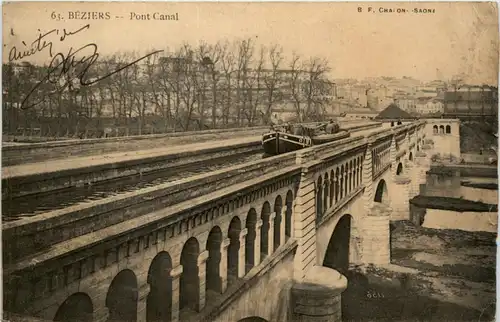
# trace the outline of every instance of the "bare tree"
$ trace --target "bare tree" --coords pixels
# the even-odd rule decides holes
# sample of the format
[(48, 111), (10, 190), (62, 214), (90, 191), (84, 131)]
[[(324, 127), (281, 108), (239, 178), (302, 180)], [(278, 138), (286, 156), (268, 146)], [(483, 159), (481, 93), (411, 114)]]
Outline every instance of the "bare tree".
[(290, 97), (293, 103), (297, 119), (299, 122), (303, 122), (305, 118), (304, 112), (302, 106), (303, 101), (302, 96), (302, 86), (301, 73), (302, 75), (301, 65), (302, 65), (300, 57), (297, 53), (293, 53), (291, 61), (289, 67), (290, 68), (289, 73), (287, 85), (288, 92), (286, 98)]
[(279, 87), (281, 83), (282, 79), (282, 73), (280, 73), (279, 69), (283, 60), (283, 48), (275, 44), (270, 46), (268, 53), (270, 64), (271, 69), (264, 79), (264, 82), (267, 89), (266, 107), (265, 114), (265, 122), (269, 122), (271, 117), (272, 108), (279, 98)]
[(246, 79), (246, 86), (245, 96), (248, 103), (248, 108), (244, 110), (244, 114), (250, 127), (255, 124), (257, 116), (259, 115), (260, 109), (261, 99), (261, 95), (264, 94), (262, 90), (264, 87), (264, 80), (265, 48), (261, 47), (259, 52), (259, 56), (257, 60), (255, 68), (250, 71), (249, 75)]
[(329, 84), (325, 78), (326, 74), (329, 70), (327, 60), (314, 57), (309, 59), (309, 60), (305, 65), (307, 76), (306, 80), (303, 84), (303, 92), (305, 96), (305, 100), (306, 106), (305, 115), (307, 119), (313, 119), (319, 121), (324, 116), (325, 110), (324, 105), (326, 96), (328, 96), (328, 86)]
[(237, 66), (238, 66), (236, 74), (237, 74), (236, 85), (236, 113), (237, 125), (241, 125), (242, 121), (243, 111), (247, 108), (248, 96), (247, 90), (248, 86), (249, 69), (251, 65), (253, 56), (254, 48), (253, 40), (249, 38), (244, 40), (239, 41), (237, 46), (238, 50), (237, 61)]
[(221, 57), (220, 63), (225, 84), (224, 89), (224, 97), (222, 107), (222, 120), (224, 125), (227, 126), (229, 122), (230, 115), (233, 102), (232, 98), (233, 94), (232, 79), (232, 74), (238, 71), (236, 68), (236, 58), (232, 52), (229, 43), (225, 42), (222, 46), (222, 50), (224, 54)]

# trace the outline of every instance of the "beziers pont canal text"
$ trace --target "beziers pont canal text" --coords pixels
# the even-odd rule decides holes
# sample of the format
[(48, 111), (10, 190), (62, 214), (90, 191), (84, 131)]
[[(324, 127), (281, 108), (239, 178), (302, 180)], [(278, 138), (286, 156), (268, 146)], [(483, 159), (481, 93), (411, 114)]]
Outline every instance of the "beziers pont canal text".
[(130, 12), (130, 20), (160, 20), (177, 21), (179, 20), (179, 16), (177, 12), (171, 13), (161, 13), (157, 12), (153, 13), (142, 13)]

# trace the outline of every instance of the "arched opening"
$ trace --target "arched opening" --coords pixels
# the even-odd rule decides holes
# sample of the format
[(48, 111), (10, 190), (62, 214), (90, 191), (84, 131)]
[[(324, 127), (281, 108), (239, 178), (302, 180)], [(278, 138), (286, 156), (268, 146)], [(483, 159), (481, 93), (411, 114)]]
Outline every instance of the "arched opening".
[(125, 269), (118, 273), (113, 280), (108, 290), (106, 301), (106, 306), (109, 311), (108, 321), (124, 321), (128, 322), (137, 321), (137, 309), (138, 289), (136, 276), (131, 270)]
[(444, 134), (444, 127), (445, 126), (441, 125), (439, 127), (439, 132), (440, 134)]
[(343, 164), (340, 169), (340, 176), (339, 191), (340, 189), (339, 198), (339, 202), (344, 196), (344, 180), (345, 176), (344, 167)]
[(254, 317), (248, 317), (240, 320), (237, 322), (268, 322), (267, 320), (259, 317), (253, 316)]
[(270, 206), (269, 202), (266, 201), (263, 206), (261, 212), (261, 218), (262, 222), (261, 231), (261, 257), (262, 261), (265, 257), (267, 257), (268, 252), (269, 240), (269, 230), (270, 224), (269, 226), (270, 212)]
[(180, 279), (180, 287), (179, 289), (180, 293), (179, 310), (192, 310), (197, 311), (199, 303), (199, 270), (198, 266), (199, 246), (198, 240), (191, 236), (186, 242), (182, 250), (181, 257), (181, 264), (183, 267), (183, 272)]
[(391, 121), (391, 127), (394, 127), (394, 121)]
[(206, 265), (206, 296), (207, 300), (211, 299), (209, 292), (222, 293), (222, 281), (220, 275), (221, 247), (223, 235), (221, 230), (219, 226), (214, 226), (211, 230), (208, 237), (207, 242), (207, 250), (209, 254)]
[(345, 177), (343, 191), (344, 189), (344, 197), (346, 197), (347, 196), (349, 191), (348, 190), (348, 184), (350, 176), (348, 164), (347, 162), (345, 165)]
[(248, 232), (245, 238), (246, 239), (245, 244), (245, 262), (246, 272), (249, 272), (255, 265), (255, 244), (256, 232), (257, 214), (255, 209), (251, 208), (247, 214), (246, 225)]
[(275, 200), (274, 209), (275, 214), (274, 223), (274, 233), (273, 244), (274, 249), (272, 250), (276, 250), (279, 247), (281, 242), (280, 237), (281, 233), (282, 207), (282, 200), (281, 196), (277, 196)]
[(316, 190), (316, 216), (317, 218), (321, 218), (323, 213), (322, 204), (323, 206), (322, 199), (322, 195), (323, 197), (322, 190), (322, 180), (321, 176), (320, 176), (317, 181)]
[(239, 256), (240, 242), (241, 223), (240, 219), (236, 215), (231, 221), (229, 227), (228, 236), (230, 240), (230, 243), (228, 247), (227, 261), (228, 277), (228, 285), (232, 284), (238, 277)]
[(339, 182), (341, 179), (339, 177), (339, 170), (340, 169), (336, 168), (335, 173), (335, 203), (338, 203), (340, 194), (339, 183)]
[(336, 270), (343, 274), (346, 274), (349, 268), (349, 254), (350, 242), (351, 220), (352, 219), (350, 215), (345, 215), (340, 218), (333, 232), (327, 247), (327, 249), (323, 263), (323, 266), (331, 268)]
[(353, 171), (352, 188), (353, 190), (357, 188), (357, 169), (358, 163), (357, 165), (357, 160), (356, 158), (353, 162)]
[(148, 272), (148, 283), (150, 286), (150, 291), (147, 297), (147, 306), (146, 317), (147, 321), (170, 321), (172, 313), (171, 309), (172, 307), (172, 279), (170, 275), (170, 272), (172, 268), (172, 261), (170, 255), (166, 252), (161, 252), (153, 259)]
[(293, 195), (292, 191), (288, 191), (286, 198), (286, 202), (287, 210), (286, 208), (285, 227), (285, 236), (289, 238), (290, 237), (292, 236), (292, 221), (293, 201)]
[(398, 175), (402, 174), (403, 170), (403, 167), (401, 162), (400, 162), (397, 167), (396, 174), (397, 175)]
[(374, 198), (374, 202), (385, 203), (388, 201), (387, 198), (388, 195), (387, 188), (385, 181), (386, 180), (381, 179), (378, 184), (376, 190)]
[(451, 129), (450, 125), (446, 125), (446, 134), (451, 134)]
[(58, 309), (55, 316), (53, 321), (58, 322), (91, 322), (93, 319), (93, 306), (92, 302), (90, 298), (87, 294), (83, 293), (75, 293), (68, 297)]
[(413, 161), (413, 156), (411, 151), (409, 154), (409, 161)]
[(324, 177), (324, 182), (323, 201), (323, 209), (325, 213), (328, 208), (329, 192), (330, 187), (329, 184), (329, 180), (328, 173), (326, 173)]
[(333, 169), (330, 173), (329, 195), (329, 199), (330, 207), (331, 207), (334, 205), (335, 195), (334, 196), (335, 190), (335, 182), (334, 178), (335, 174)]
[(358, 164), (359, 164), (358, 179), (358, 185), (361, 185), (362, 183), (362, 176), (363, 168), (362, 159), (363, 158), (359, 157)]
[(439, 126), (435, 125), (433, 127), (433, 134), (438, 134), (438, 127)]

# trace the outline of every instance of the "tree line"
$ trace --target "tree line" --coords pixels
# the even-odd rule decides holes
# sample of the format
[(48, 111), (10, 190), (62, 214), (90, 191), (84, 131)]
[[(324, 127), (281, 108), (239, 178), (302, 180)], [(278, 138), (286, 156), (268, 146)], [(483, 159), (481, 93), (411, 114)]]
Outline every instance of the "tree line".
[[(327, 76), (330, 69), (326, 60), (318, 57), (305, 58), (293, 52), (287, 59), (281, 46), (274, 44), (267, 46), (258, 44), (251, 38), (231, 42), (201, 43), (196, 47), (186, 43), (171, 52), (152, 55), (90, 86), (82, 86), (77, 78), (86, 66), (79, 65), (69, 70), (52, 72), (48, 80), (33, 89), (40, 80), (47, 76), (48, 66), (38, 66), (27, 63), (3, 65), (3, 133), (10, 134), (29, 132), (33, 135), (64, 137), (98, 137), (249, 126), (270, 124), (274, 109), (290, 109), (297, 121), (314, 121), (322, 118), (332, 90), (332, 85)], [(127, 65), (140, 56), (134, 52), (124, 52), (101, 58), (85, 72), (87, 80), (109, 74)], [(38, 103), (29, 108), (21, 107), (22, 101)]]

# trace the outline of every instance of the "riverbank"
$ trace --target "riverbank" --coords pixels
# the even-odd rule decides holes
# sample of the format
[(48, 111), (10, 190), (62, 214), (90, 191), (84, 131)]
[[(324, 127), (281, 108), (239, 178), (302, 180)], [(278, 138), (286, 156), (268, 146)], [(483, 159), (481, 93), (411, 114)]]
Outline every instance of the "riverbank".
[(495, 313), (495, 288), (496, 234), (484, 232), (469, 232), (457, 230), (443, 230), (415, 227), (411, 222), (405, 221), (391, 225), (391, 264), (383, 267), (370, 267), (363, 271), (356, 269), (352, 270), (348, 276), (349, 286), (343, 295), (343, 321), (493, 321)]

